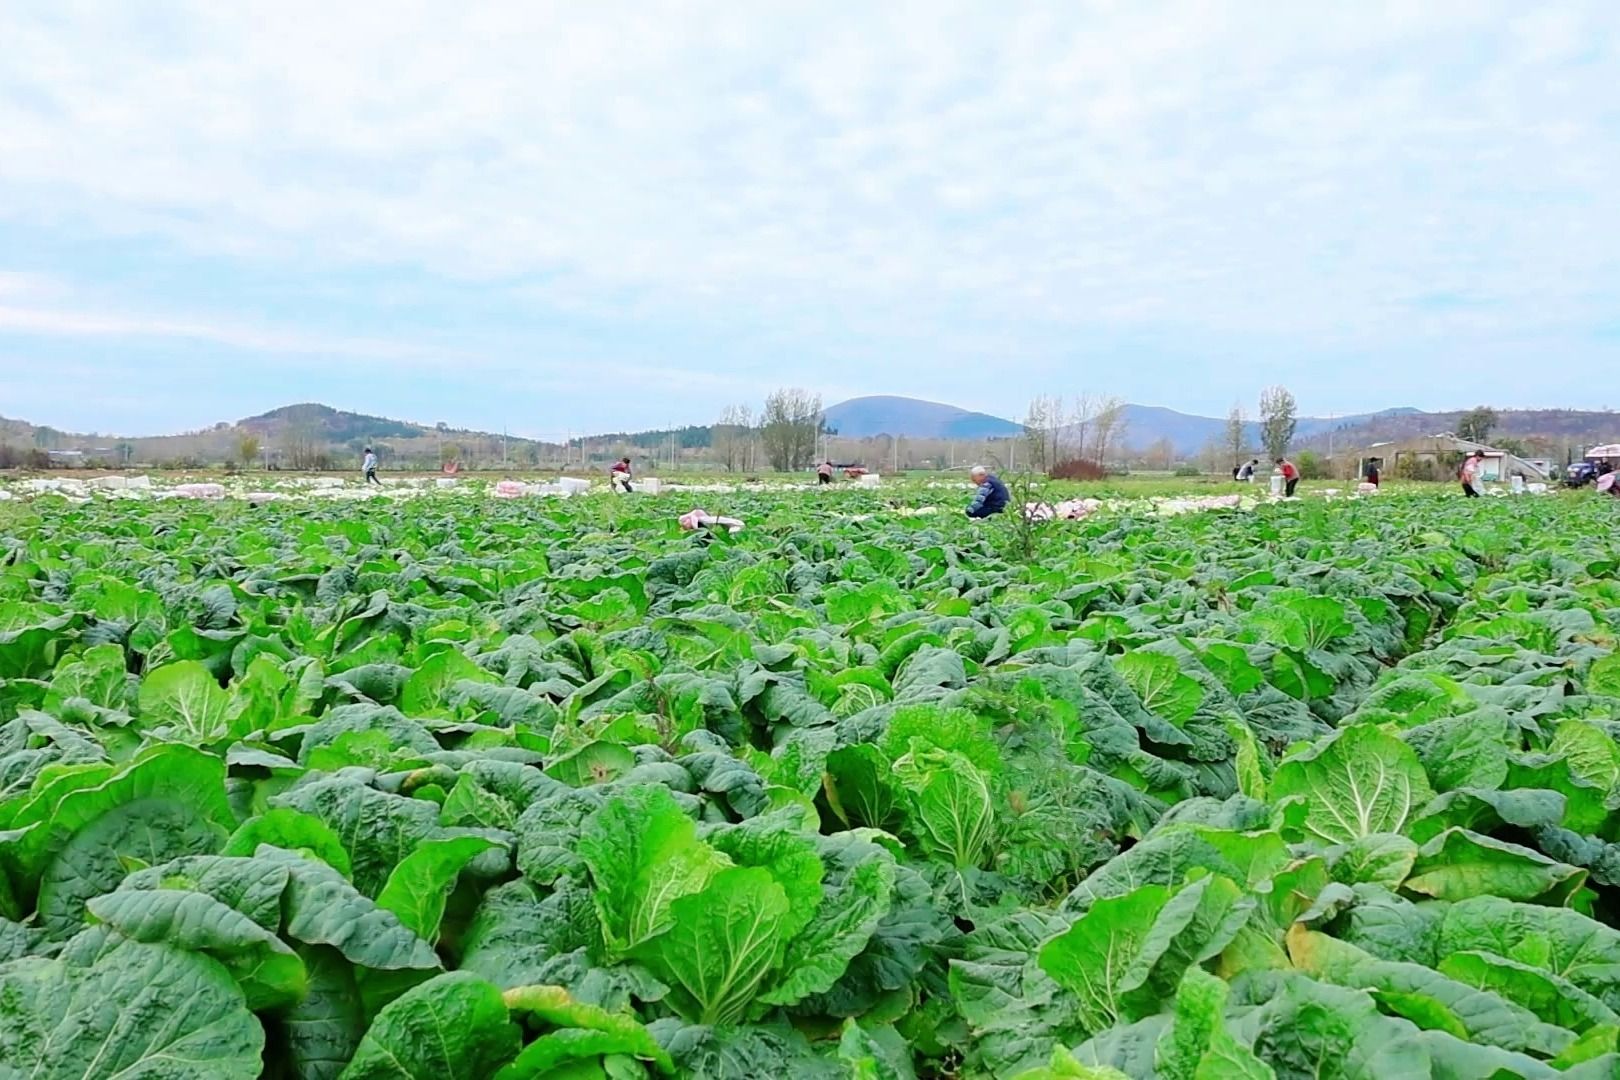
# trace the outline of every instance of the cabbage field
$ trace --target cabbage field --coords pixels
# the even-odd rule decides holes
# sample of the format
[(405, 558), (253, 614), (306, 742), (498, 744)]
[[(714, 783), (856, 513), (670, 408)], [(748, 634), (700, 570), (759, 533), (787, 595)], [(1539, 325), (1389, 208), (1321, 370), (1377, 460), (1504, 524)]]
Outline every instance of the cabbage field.
[(748, 521), (739, 535), (681, 532), (670, 497), (274, 503), (39, 498), (0, 507), (0, 1078), (225, 1078), (1013, 1078), (1594, 1078), (1620, 1075), (1620, 521), (1610, 500), (1397, 495), (1160, 515), (1121, 504), (1017, 538), (1011, 521), (894, 512), (924, 494), (782, 490), (720, 495), (713, 509)]

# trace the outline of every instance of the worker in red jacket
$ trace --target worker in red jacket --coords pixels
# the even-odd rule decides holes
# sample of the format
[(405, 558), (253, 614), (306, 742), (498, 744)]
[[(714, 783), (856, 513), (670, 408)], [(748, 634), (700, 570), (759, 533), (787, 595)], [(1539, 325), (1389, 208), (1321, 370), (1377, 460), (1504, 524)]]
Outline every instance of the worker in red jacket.
[(627, 456), (613, 463), (610, 470), (610, 488), (616, 491), (621, 490), (626, 493), (631, 493), (631, 459)]
[(1293, 497), (1300, 477), (1299, 469), (1290, 461), (1285, 458), (1278, 458), (1275, 463), (1285, 482), (1285, 497)]

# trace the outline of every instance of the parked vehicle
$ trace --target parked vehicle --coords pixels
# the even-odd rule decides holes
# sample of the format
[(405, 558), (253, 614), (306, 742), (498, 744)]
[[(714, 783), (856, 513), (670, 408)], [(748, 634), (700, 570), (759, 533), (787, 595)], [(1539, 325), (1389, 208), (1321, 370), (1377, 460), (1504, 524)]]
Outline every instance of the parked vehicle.
[(1620, 442), (1594, 447), (1588, 450), (1584, 458), (1567, 466), (1564, 481), (1567, 487), (1580, 487), (1614, 471), (1620, 462)]
[(1588, 459), (1584, 459), (1567, 465), (1564, 482), (1566, 486), (1574, 488), (1582, 487), (1598, 477), (1597, 462)]

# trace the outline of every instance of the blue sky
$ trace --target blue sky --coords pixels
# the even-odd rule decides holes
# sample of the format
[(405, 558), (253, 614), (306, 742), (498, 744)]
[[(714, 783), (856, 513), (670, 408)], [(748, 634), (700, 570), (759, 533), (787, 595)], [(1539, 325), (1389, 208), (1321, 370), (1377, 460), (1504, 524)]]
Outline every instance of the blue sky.
[(1261, 0), (1069, 0), (1059, 3), (434, 3), (22, 1), (0, 7), (0, 413), (65, 427), (139, 434), (206, 425), (297, 400), (534, 435), (703, 422), (786, 383), (819, 390), (828, 402), (864, 393), (906, 393), (1018, 417), (1032, 394), (1092, 392), (1215, 415), (1281, 380), (1311, 413), (1476, 404), (1607, 407), (1597, 374), (1620, 363), (1620, 18), (1612, 0), (1307, 3)]

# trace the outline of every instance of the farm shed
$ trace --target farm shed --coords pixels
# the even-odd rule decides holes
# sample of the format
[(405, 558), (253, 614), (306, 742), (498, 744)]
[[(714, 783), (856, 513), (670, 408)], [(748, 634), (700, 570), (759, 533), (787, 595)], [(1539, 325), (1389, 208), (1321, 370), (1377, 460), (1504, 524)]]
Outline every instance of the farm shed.
[(1485, 456), (1482, 477), (1485, 481), (1503, 481), (1518, 473), (1530, 481), (1547, 481), (1551, 471), (1545, 462), (1529, 460), (1484, 444), (1464, 439), (1447, 433), (1371, 445), (1363, 451), (1363, 458), (1377, 458), (1394, 475), (1401, 475), (1403, 463), (1408, 462), (1442, 476), (1448, 473), (1461, 458), (1476, 451), (1483, 451)]

